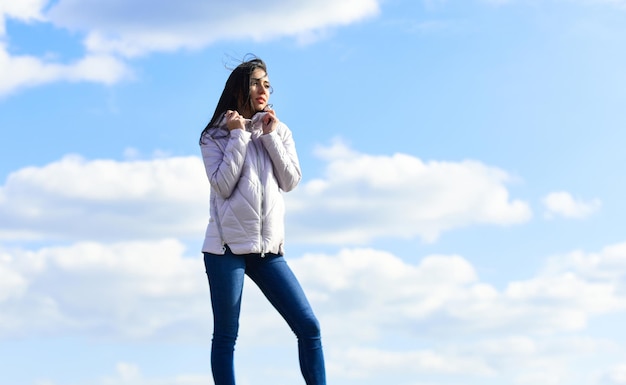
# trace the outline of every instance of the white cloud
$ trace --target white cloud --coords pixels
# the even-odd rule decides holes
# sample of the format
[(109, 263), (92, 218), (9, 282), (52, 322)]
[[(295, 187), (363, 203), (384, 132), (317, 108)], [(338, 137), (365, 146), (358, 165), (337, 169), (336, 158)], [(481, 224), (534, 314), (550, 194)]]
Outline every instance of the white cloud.
[(112, 55), (99, 53), (89, 52), (81, 59), (68, 63), (63, 63), (30, 55), (12, 55), (9, 50), (10, 36), (6, 36), (5, 21), (10, 18), (25, 23), (48, 23), (44, 10), (49, 0), (21, 0), (19, 1), (3, 1), (0, 5), (0, 96), (9, 94), (23, 88), (37, 86), (59, 81), (77, 82), (82, 81), (90, 81), (109, 85), (132, 77), (132, 73), (124, 62)]
[(605, 377), (605, 384), (616, 385), (626, 384), (626, 364), (621, 364), (615, 366), (609, 370)]
[(90, 54), (71, 64), (62, 64), (32, 56), (25, 55), (13, 56), (8, 53), (4, 44), (0, 43), (0, 95), (5, 95), (22, 88), (36, 86), (61, 81), (77, 82), (88, 81), (111, 85), (123, 79), (131, 78), (132, 75), (126, 64), (113, 56), (101, 54)]
[(0, 39), (6, 34), (5, 25), (6, 18), (13, 18), (25, 22), (38, 21), (43, 20), (42, 9), (49, 0), (22, 0), (18, 1), (4, 1), (0, 2)]
[(587, 202), (575, 199), (570, 193), (561, 191), (559, 192), (553, 192), (544, 197), (543, 202), (546, 208), (546, 217), (551, 218), (555, 216), (560, 216), (568, 218), (584, 218), (589, 216), (598, 211), (601, 207), (601, 202), (598, 198)]
[(202, 162), (198, 157), (187, 157), (121, 162), (110, 160), (97, 160), (87, 161), (77, 156), (67, 156), (43, 167), (28, 167), (9, 174), (4, 186), (0, 187), (0, 239), (14, 239), (19, 236), (36, 239), (134, 239), (138, 237), (157, 238), (167, 236), (189, 236), (202, 237), (208, 218), (208, 184), (205, 177)]
[(91, 0), (61, 0), (48, 11), (48, 17), (59, 27), (82, 31), (87, 34), (86, 45), (93, 52), (113, 52), (126, 56), (133, 56), (156, 51), (170, 51), (182, 48), (200, 48), (219, 40), (240, 39), (265, 40), (283, 36), (306, 38), (312, 33), (316, 33), (332, 27), (347, 25), (377, 14), (379, 10), (378, 0), (332, 0), (292, 2), (288, 0), (268, 0), (261, 6), (256, 2), (248, 0), (238, 0), (226, 2), (202, 2), (186, 0), (176, 2), (139, 0), (131, 2), (120, 0), (103, 1)]
[(438, 373), (449, 374), (458, 374), (483, 377), (484, 376), (491, 376), (495, 374), (494, 370), (479, 358), (471, 355), (464, 357), (451, 354), (441, 354), (428, 350), (390, 351), (373, 348), (348, 348), (339, 355), (333, 355), (331, 362), (336, 361), (341, 362), (341, 365), (333, 365), (337, 373), (343, 377), (350, 378), (370, 378), (374, 376), (388, 375), (397, 371), (402, 372), (404, 376), (413, 375)]
[(206, 330), (205, 323), (210, 316), (208, 289), (201, 258), (188, 258), (183, 256), (184, 248), (177, 240), (165, 240), (144, 243), (131, 242), (108, 245), (88, 242), (82, 242), (70, 246), (46, 247), (36, 251), (16, 250), (0, 250), (5, 257), (0, 261), (0, 272), (5, 276), (20, 277), (10, 287), (6, 282), (1, 286), (0, 307), (3, 316), (0, 325), (0, 337), (40, 334), (86, 333), (94, 336), (131, 339), (159, 336), (167, 339), (169, 335), (189, 337), (185, 329)]
[(554, 256), (548, 259), (544, 270), (547, 275), (556, 275), (563, 271), (569, 271), (590, 281), (618, 282), (626, 277), (626, 243), (621, 243), (608, 246), (596, 253), (588, 253), (578, 250), (564, 255)]
[[(471, 263), (458, 255), (429, 255), (412, 264), (384, 251), (368, 249), (344, 249), (334, 255), (310, 254), (288, 260), (308, 294), (321, 322), (329, 363), (329, 371), (334, 378), (359, 379), (393, 378), (394, 373), (402, 373), (405, 382), (408, 375), (436, 374), (440, 376), (504, 379), (506, 383), (524, 380), (525, 373), (542, 373), (542, 381), (555, 384), (567, 382), (569, 364), (588, 355), (614, 357), (617, 347), (610, 342), (593, 339), (580, 334), (589, 318), (603, 314), (617, 314), (626, 310), (626, 287), (622, 278), (626, 272), (626, 247), (626, 243), (608, 247), (596, 253), (569, 255), (550, 259), (545, 269), (529, 279), (510, 283), (501, 291), (480, 279)], [(35, 251), (0, 249), (0, 275), (21, 278), (0, 286), (0, 337), (77, 334), (118, 340), (187, 341), (210, 340), (210, 299), (201, 257), (188, 258), (180, 241), (164, 239), (159, 241), (106, 244), (83, 242), (67, 246), (45, 247)], [(244, 294), (240, 350), (270, 345), (291, 347), (295, 340), (285, 324), (250, 281)], [(108, 384), (124, 383), (123, 378), (135, 376), (138, 384), (185, 383), (183, 378), (164, 380), (146, 379), (135, 365), (123, 364)], [(608, 264), (621, 273), (611, 276), (578, 270), (603, 270)], [(611, 378), (619, 380), (619, 366), (611, 372)], [(604, 361), (606, 372), (611, 361)], [(193, 384), (196, 377), (185, 377)], [(597, 263), (580, 263), (581, 259)]]
[[(509, 200), (509, 194), (503, 183), (509, 179), (503, 171), (475, 162), (433, 162), (426, 164), (409, 155), (380, 156), (376, 157), (354, 152), (343, 146), (322, 149), (327, 163), (325, 178), (308, 181), (294, 191), (285, 195), (288, 202), (289, 242), (350, 243), (365, 244), (375, 238), (420, 236), (431, 242), (444, 231), (481, 223), (504, 225), (525, 222), (531, 215), (527, 203), (517, 200)], [(208, 203), (209, 187), (200, 157), (169, 157), (150, 160), (86, 160), (74, 155), (68, 156), (42, 167), (27, 167), (11, 173), (0, 190), (0, 239), (85, 239), (106, 240), (169, 237), (201, 238), (208, 219)]]
[(0, 302), (4, 301), (11, 298), (15, 298), (21, 296), (27, 287), (27, 280), (18, 272), (9, 268), (13, 261), (13, 256), (7, 253), (2, 253), (0, 250)]
[(318, 149), (318, 153), (327, 164), (324, 177), (310, 181), (288, 195), (288, 203), (291, 217), (290, 228), (297, 238), (311, 242), (364, 243), (378, 237), (399, 237), (408, 238), (419, 236), (428, 241), (433, 241), (444, 231), (476, 224), (508, 225), (526, 222), (532, 215), (527, 203), (519, 200), (510, 200), (508, 191), (505, 186), (512, 178), (503, 171), (476, 161), (448, 162), (423, 162), (418, 158), (404, 154), (374, 156), (353, 151), (338, 141), (331, 147)]
[[(464, 333), (489, 331), (493, 336), (515, 330), (524, 333), (551, 333), (559, 331), (575, 331), (584, 329), (592, 316), (626, 310), (626, 300), (623, 281), (612, 279), (600, 279), (589, 271), (582, 274), (572, 268), (567, 258), (561, 263), (552, 258), (546, 268), (535, 277), (526, 280), (509, 282), (503, 291), (479, 280), (471, 264), (460, 256), (431, 255), (424, 258), (416, 265), (408, 264), (388, 253), (367, 249), (344, 250), (336, 256), (308, 255), (293, 262), (293, 266), (326, 316), (332, 318), (330, 325), (359, 324), (359, 320), (367, 319), (369, 323), (361, 328), (343, 332), (347, 339), (376, 339), (383, 325), (413, 335), (418, 328), (421, 333), (461, 337)], [(585, 259), (597, 258), (609, 261), (615, 258), (610, 253), (617, 245), (598, 254), (585, 255)], [(611, 265), (622, 275), (626, 273), (626, 263)], [(626, 246), (619, 248), (621, 258), (626, 260)]]
[[(371, 18), (380, 13), (381, 0), (325, 0), (311, 1), (267, 0), (261, 8), (253, 0), (238, 0), (225, 2), (184, 0), (175, 2), (140, 0), (129, 1), (117, 0), (104, 1), (98, 0), (22, 0), (18, 1), (5, 1), (0, 4), (0, 80), (0, 95), (7, 95), (20, 89), (61, 81), (86, 81), (107, 84), (112, 84), (134, 77), (126, 59), (155, 52), (170, 52), (182, 49), (201, 49), (217, 41), (240, 40), (266, 41), (282, 37), (292, 37), (305, 44), (326, 35), (329, 30)], [(8, 17), (23, 22), (51, 23), (61, 31), (70, 31), (73, 35), (82, 38), (85, 51), (83, 58), (70, 63), (56, 62), (29, 55), (13, 56), (2, 38), (6, 37), (5, 22)], [(580, 2), (606, 4), (624, 8), (626, 3), (622, 0), (576, 0)], [(496, 4), (515, 2), (507, 0), (484, 0)]]
[[(250, 0), (241, 0), (225, 2), (210, 2), (187, 0), (177, 2), (140, 0), (131, 1), (115, 0), (108, 1), (90, 0), (60, 0), (52, 3), (48, 0), (22, 0), (18, 1), (3, 1), (0, 5), (0, 95), (7, 95), (20, 89), (61, 81), (87, 81), (110, 85), (134, 77), (127, 63), (123, 59), (155, 52), (175, 51), (182, 48), (199, 49), (217, 41), (235, 39), (267, 40), (284, 36), (292, 36), (306, 42), (329, 28), (350, 24), (375, 15), (379, 12), (378, 0), (334, 0), (294, 2), (287, 0), (272, 0), (264, 2), (262, 7)], [(84, 36), (85, 57), (70, 63), (57, 62), (35, 56), (23, 55), (12, 55), (7, 44), (11, 40), (6, 36), (5, 21), (9, 18), (24, 22), (51, 23), (60, 31), (70, 31), (79, 36)]]
[[(166, 378), (153, 378), (145, 376), (138, 364), (127, 362), (118, 362), (115, 366), (113, 374), (104, 376), (97, 379), (91, 379), (89, 384), (98, 385), (202, 385), (210, 383), (213, 381), (210, 375), (204, 374), (197, 374), (193, 375), (185, 374), (178, 375)], [(53, 382), (43, 381), (39, 381), (34, 385), (55, 385)]]

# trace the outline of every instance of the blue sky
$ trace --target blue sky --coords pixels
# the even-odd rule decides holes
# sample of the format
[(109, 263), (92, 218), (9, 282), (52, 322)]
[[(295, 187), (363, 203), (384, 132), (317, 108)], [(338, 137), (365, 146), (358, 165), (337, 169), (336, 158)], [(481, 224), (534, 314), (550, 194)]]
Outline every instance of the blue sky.
[[(210, 305), (200, 250), (208, 213), (208, 189), (197, 142), (228, 76), (228, 67), (252, 52), (267, 62), (274, 91), (271, 100), (278, 115), (294, 132), (304, 177), (299, 187), (287, 195), (287, 259), (301, 280), (322, 323), (329, 384), (463, 385), (482, 384), (626, 385), (626, 236), (623, 230), (626, 189), (623, 178), (626, 113), (626, 2), (621, 0), (389, 0), (249, 1), (46, 0), (0, 1), (0, 327), (1, 385), (209, 385)], [(249, 281), (246, 287), (236, 361), (238, 384), (299, 384), (294, 336)]]

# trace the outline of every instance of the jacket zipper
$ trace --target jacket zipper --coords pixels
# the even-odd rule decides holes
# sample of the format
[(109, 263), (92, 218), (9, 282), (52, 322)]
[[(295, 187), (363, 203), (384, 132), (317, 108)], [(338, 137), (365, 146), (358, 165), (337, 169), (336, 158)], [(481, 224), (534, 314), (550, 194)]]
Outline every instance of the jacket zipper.
[(264, 201), (264, 191), (263, 187), (261, 174), (262, 170), (262, 158), (263, 154), (258, 144), (259, 136), (257, 136), (255, 141), (253, 141), (254, 146), (257, 157), (257, 174), (259, 181), (259, 194), (260, 198), (259, 207), (259, 211), (260, 229), (259, 233), (258, 238), (260, 249), (260, 254), (261, 258), (265, 258), (265, 252), (263, 242), (263, 223)]

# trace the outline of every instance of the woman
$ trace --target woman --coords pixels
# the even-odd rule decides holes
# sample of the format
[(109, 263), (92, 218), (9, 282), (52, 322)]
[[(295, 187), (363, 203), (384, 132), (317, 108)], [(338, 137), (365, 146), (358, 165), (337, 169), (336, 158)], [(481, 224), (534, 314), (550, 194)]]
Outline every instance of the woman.
[(213, 377), (216, 385), (235, 385), (233, 355), (238, 331), (241, 298), (245, 273), (249, 276), (289, 325), (297, 337), (301, 372), (307, 385), (325, 385), (325, 372), (319, 324), (298, 281), (284, 259), (284, 203), (281, 193), (294, 189), (302, 177), (291, 130), (278, 119), (268, 103), (271, 91), (266, 65), (262, 60), (255, 58), (237, 65), (228, 78), (212, 118), (200, 136), (200, 144), (207, 175), (211, 186), (210, 203), (210, 217), (203, 246), (204, 259), (210, 287), (214, 324), (211, 357)]

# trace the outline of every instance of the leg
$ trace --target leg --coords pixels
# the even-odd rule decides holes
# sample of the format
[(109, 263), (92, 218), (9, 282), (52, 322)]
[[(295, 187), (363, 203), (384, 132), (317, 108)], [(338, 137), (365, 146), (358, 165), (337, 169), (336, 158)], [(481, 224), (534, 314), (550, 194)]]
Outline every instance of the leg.
[(205, 265), (210, 287), (214, 326), (211, 354), (211, 364), (215, 385), (235, 385), (234, 370), (234, 348), (237, 337), (239, 325), (239, 318), (245, 270), (245, 259), (228, 252), (224, 255), (204, 254)]
[(319, 323), (297, 279), (282, 256), (269, 254), (264, 258), (253, 256), (247, 257), (247, 273), (286, 321), (298, 338), (298, 347), (301, 371), (307, 385), (325, 385), (325, 370)]

